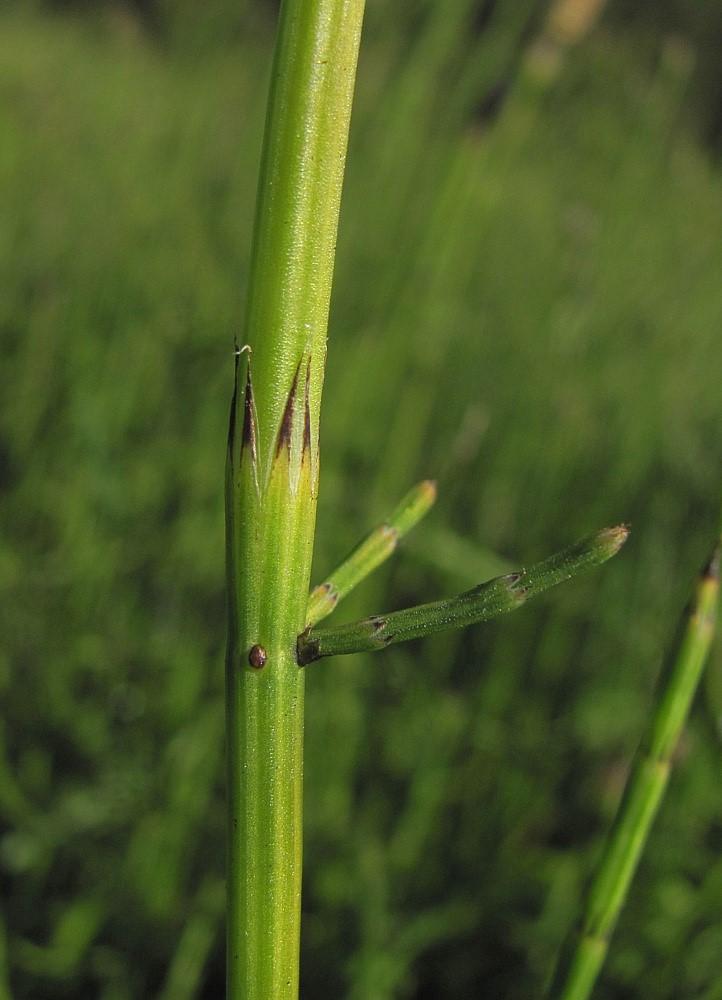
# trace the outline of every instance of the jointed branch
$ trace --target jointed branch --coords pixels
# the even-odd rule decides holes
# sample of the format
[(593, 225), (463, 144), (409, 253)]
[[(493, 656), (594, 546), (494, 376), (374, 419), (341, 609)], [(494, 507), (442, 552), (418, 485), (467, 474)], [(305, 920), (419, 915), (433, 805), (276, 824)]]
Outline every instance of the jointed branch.
[(515, 609), (532, 597), (574, 576), (586, 568), (601, 564), (618, 552), (628, 536), (628, 527), (620, 525), (596, 533), (531, 568), (496, 578), (452, 598), (383, 615), (375, 615), (357, 622), (330, 628), (309, 627), (298, 637), (297, 656), (299, 665), (304, 666), (322, 657), (382, 649), (391, 644), (488, 620)]

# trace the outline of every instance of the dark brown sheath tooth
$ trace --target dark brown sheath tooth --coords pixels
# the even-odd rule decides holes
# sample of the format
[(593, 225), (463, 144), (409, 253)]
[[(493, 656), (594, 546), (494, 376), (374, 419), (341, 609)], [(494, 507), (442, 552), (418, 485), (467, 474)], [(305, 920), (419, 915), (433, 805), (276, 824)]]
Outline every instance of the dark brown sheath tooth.
[(284, 446), (290, 451), (293, 424), (293, 419), (295, 407), (301, 361), (299, 361), (287, 399), (278, 433), (275, 453), (277, 457)]
[(242, 432), (241, 455), (245, 449), (248, 449), (252, 463), (255, 465), (257, 458), (255, 410), (250, 369), (250, 364), (247, 371), (244, 410), (244, 419)]

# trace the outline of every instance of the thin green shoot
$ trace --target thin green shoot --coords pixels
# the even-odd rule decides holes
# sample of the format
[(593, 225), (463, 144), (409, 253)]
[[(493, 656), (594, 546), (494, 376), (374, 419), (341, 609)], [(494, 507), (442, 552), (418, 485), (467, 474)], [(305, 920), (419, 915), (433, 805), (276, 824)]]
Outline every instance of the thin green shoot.
[(328, 577), (324, 582), (314, 588), (309, 597), (306, 626), (313, 627), (330, 614), (344, 597), (393, 554), (402, 538), (426, 515), (435, 501), (437, 493), (435, 481), (425, 480), (415, 486), (407, 493), (387, 519), (373, 530)]

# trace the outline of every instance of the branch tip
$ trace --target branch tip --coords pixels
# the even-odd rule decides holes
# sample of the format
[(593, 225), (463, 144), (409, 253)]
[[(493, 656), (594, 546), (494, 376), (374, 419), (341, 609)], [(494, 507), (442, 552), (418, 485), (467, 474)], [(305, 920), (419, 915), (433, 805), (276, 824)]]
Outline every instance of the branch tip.
[(619, 525), (604, 529), (598, 533), (594, 540), (594, 547), (598, 556), (600, 561), (604, 561), (612, 557), (618, 552), (628, 539), (630, 531), (630, 525), (623, 523)]

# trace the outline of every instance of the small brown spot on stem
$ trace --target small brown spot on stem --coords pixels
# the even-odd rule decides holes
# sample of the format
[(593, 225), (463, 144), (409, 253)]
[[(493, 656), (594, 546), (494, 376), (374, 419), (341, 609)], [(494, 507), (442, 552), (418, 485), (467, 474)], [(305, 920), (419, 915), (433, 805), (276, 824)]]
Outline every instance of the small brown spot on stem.
[(249, 665), (255, 669), (259, 669), (263, 668), (267, 660), (267, 655), (265, 650), (260, 644), (256, 644), (251, 647), (248, 656)]

